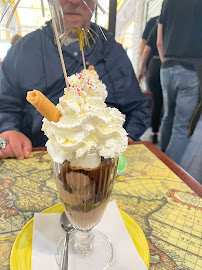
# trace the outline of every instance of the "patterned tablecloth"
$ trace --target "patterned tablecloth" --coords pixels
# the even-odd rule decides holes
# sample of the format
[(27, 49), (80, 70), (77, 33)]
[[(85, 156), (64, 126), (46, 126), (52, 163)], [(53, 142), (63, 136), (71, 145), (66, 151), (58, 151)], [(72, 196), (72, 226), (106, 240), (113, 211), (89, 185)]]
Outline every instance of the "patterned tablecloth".
[[(168, 270), (172, 269), (179, 270), (198, 270), (202, 269), (202, 242), (201, 237), (202, 229), (201, 222), (202, 200), (160, 160), (145, 146), (140, 144), (138, 145), (129, 146), (124, 155), (127, 161), (127, 166), (123, 173), (134, 175), (134, 179), (121, 176), (117, 177), (113, 192), (112, 199), (115, 199), (119, 207), (133, 217), (143, 230), (147, 238), (150, 250), (150, 270), (157, 270), (161, 269)], [(40, 152), (33, 152), (29, 159), (21, 160), (12, 159), (4, 160), (0, 160), (0, 270), (9, 270), (9, 259), (11, 250), (16, 237), (22, 228), (33, 216), (35, 212), (39, 212), (59, 202), (52, 173), (50, 159), (49, 155), (44, 151)]]

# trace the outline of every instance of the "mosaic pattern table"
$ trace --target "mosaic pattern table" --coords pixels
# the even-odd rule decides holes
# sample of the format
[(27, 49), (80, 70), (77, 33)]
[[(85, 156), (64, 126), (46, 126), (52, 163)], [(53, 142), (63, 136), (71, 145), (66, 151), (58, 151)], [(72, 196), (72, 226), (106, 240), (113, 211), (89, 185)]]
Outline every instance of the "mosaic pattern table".
[[(201, 236), (202, 228), (201, 224), (202, 204), (202, 191), (201, 186), (197, 183), (169, 159), (159, 150), (149, 142), (130, 145), (124, 155), (127, 161), (127, 166), (123, 173), (132, 175), (133, 177), (126, 177), (120, 176), (116, 178), (112, 199), (115, 199), (119, 207), (130, 215), (139, 225), (145, 233), (150, 249), (150, 270), (157, 270), (161, 269), (168, 270), (172, 269), (179, 270), (198, 270), (202, 269), (202, 240)], [(20, 160), (12, 159), (4, 160), (0, 160), (0, 270), (6, 270), (10, 269), (9, 263), (10, 253), (14, 242), (17, 235), (25, 224), (32, 218), (35, 212), (39, 212), (59, 202), (53, 177), (51, 167), (50, 158), (46, 151), (37, 151), (32, 153), (30, 159)]]

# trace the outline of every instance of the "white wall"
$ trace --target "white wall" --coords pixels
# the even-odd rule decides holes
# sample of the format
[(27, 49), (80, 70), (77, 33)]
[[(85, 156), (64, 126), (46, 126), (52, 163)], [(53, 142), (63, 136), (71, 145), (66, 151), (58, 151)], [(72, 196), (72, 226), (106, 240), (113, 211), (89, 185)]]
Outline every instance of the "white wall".
[(134, 29), (133, 38), (132, 59), (132, 63), (135, 71), (137, 74), (139, 67), (139, 60), (140, 62), (139, 53), (139, 48), (141, 40), (142, 34), (146, 21), (146, 12), (147, 14), (146, 6), (147, 0), (125, 0), (119, 11), (117, 12), (116, 29), (116, 39), (118, 42), (120, 37), (124, 32), (125, 30), (132, 21), (134, 20)]

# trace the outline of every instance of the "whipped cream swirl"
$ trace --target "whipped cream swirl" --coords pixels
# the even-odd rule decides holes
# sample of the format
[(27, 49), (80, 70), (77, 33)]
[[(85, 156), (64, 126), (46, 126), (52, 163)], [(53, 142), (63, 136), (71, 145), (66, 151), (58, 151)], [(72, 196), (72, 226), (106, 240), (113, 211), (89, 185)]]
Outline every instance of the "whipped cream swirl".
[(125, 120), (124, 117), (118, 109), (108, 107), (104, 102), (107, 96), (106, 86), (99, 80), (99, 76), (95, 70), (84, 70), (80, 73), (69, 77), (68, 80), (70, 85), (69, 90), (65, 89), (64, 94), (59, 100), (57, 107), (60, 111), (62, 115), (57, 123), (51, 122), (44, 118), (42, 129), (48, 138), (46, 145), (49, 153), (54, 161), (62, 164), (64, 160), (68, 160), (71, 164), (73, 166), (85, 168), (93, 168), (98, 166), (102, 158), (100, 157), (111, 158), (120, 156), (126, 149), (128, 144), (127, 134), (122, 126)]

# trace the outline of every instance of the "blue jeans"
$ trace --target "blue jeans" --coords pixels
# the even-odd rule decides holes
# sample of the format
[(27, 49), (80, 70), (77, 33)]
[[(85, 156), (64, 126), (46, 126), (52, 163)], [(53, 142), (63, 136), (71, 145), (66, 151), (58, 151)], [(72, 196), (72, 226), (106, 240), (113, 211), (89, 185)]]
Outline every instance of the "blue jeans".
[(202, 185), (202, 115), (201, 115), (190, 141), (185, 151), (181, 161), (180, 166), (185, 170), (193, 177)]
[(188, 129), (191, 118), (200, 100), (200, 94), (198, 82), (196, 72), (185, 68), (180, 65), (176, 65), (171, 67), (165, 68), (161, 68), (161, 81), (163, 94), (164, 108), (164, 114), (161, 125), (160, 132), (160, 146), (162, 151), (174, 161), (179, 165), (181, 160), (188, 143), (189, 143), (190, 139), (188, 136)]

